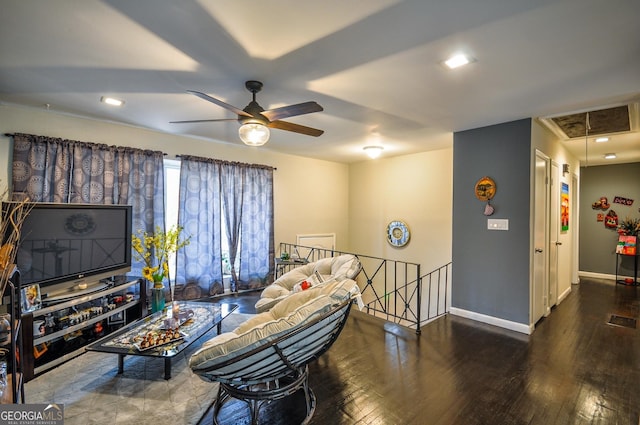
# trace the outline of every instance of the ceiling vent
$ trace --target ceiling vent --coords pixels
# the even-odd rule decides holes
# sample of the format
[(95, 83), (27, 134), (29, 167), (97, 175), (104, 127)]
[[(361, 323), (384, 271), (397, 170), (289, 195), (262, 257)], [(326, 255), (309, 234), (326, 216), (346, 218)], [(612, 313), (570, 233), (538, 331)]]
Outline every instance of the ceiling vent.
[[(559, 116), (549, 117), (540, 119), (559, 136), (564, 139), (584, 138), (587, 134), (591, 136), (620, 133), (625, 133), (637, 130), (639, 125), (638, 112), (638, 103), (590, 111), (585, 111)], [(587, 113), (589, 129), (587, 133)]]

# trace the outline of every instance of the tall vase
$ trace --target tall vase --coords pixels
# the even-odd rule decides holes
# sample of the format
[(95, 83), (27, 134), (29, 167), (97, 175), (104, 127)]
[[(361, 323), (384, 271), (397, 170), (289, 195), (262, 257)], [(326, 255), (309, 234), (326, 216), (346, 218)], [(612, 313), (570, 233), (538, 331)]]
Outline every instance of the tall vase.
[(152, 288), (151, 293), (151, 312), (153, 313), (164, 310), (165, 305), (165, 295), (164, 286), (162, 282), (158, 283), (156, 282)]

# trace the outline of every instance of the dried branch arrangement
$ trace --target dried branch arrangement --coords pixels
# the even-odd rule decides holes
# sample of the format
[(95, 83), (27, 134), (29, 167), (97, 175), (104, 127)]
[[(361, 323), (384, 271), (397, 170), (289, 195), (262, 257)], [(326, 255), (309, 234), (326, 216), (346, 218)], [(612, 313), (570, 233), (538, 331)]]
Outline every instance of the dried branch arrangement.
[[(2, 211), (2, 216), (0, 220), (0, 237), (2, 237), (2, 244), (0, 247), (0, 294), (4, 293), (7, 284), (14, 272), (15, 268), (15, 262), (21, 234), (22, 224), (29, 213), (32, 205), (27, 198), (26, 200), (8, 203), (8, 208)], [(0, 198), (4, 199), (7, 194), (3, 194)]]

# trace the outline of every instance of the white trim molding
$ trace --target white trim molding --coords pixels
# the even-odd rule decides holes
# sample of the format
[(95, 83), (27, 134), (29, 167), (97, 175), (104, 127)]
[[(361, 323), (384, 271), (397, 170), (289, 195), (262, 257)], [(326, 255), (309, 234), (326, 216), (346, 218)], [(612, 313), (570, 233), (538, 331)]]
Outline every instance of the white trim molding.
[(607, 274), (592, 272), (583, 271), (579, 271), (578, 275), (590, 278), (605, 279), (615, 281), (615, 275)]
[(563, 292), (563, 293), (558, 296), (557, 304), (555, 305), (559, 305), (571, 292), (572, 288), (570, 287)]
[(511, 321), (491, 316), (454, 307), (451, 307), (449, 313), (458, 316), (503, 328), (529, 335), (533, 332), (534, 326)]

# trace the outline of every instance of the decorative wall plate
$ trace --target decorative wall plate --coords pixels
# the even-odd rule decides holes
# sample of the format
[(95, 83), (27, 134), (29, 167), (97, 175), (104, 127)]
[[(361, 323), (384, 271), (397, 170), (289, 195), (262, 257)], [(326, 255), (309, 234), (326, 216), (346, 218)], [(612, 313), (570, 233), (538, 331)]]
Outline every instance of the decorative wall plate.
[(482, 201), (487, 201), (493, 198), (496, 192), (496, 185), (493, 179), (487, 176), (485, 176), (478, 180), (475, 186), (475, 194), (478, 199)]
[(390, 222), (387, 227), (387, 239), (389, 243), (393, 246), (397, 247), (401, 247), (405, 245), (409, 242), (410, 236), (410, 231), (408, 227), (404, 222), (397, 220)]

